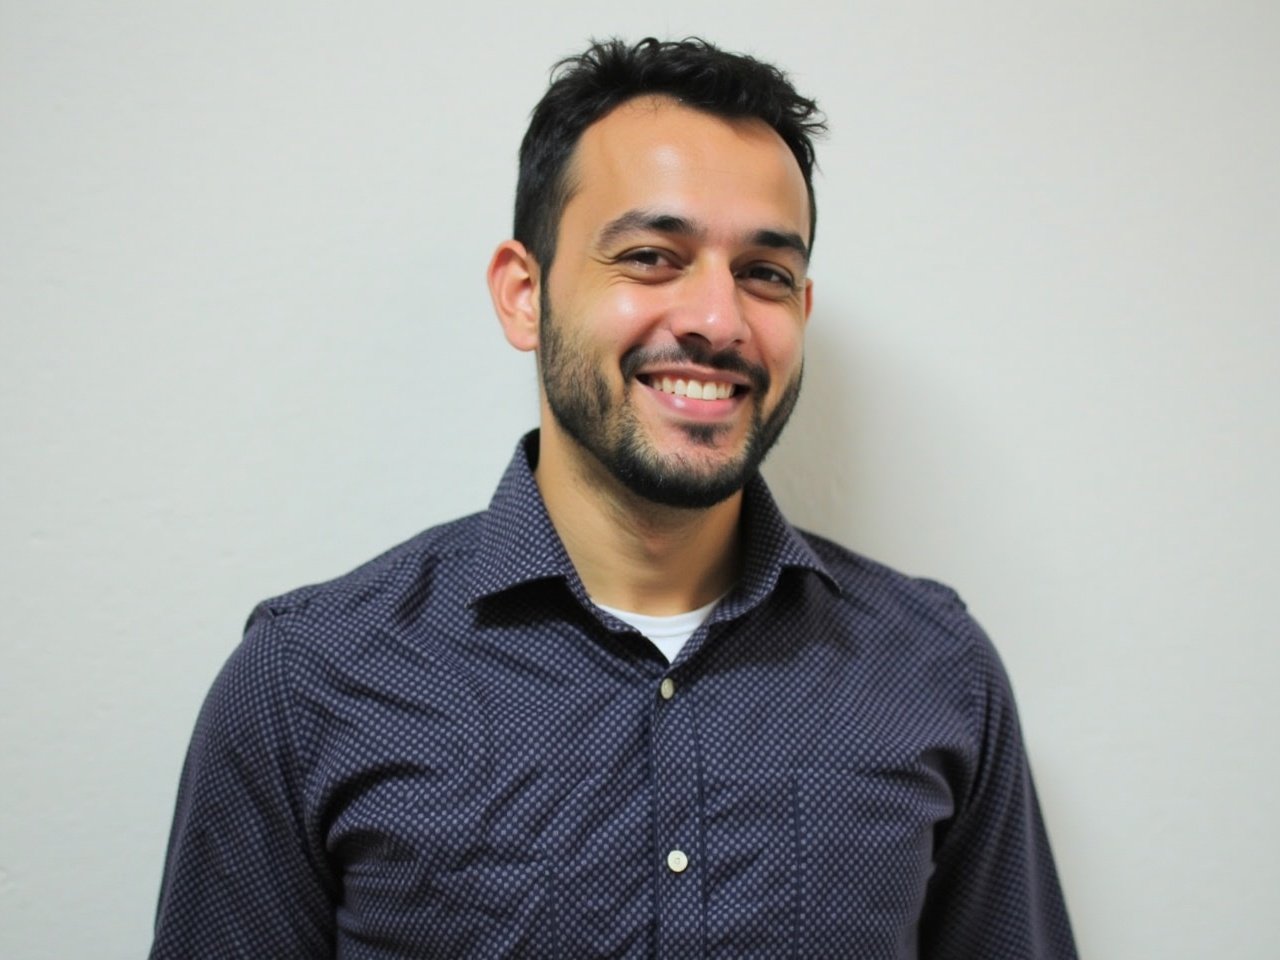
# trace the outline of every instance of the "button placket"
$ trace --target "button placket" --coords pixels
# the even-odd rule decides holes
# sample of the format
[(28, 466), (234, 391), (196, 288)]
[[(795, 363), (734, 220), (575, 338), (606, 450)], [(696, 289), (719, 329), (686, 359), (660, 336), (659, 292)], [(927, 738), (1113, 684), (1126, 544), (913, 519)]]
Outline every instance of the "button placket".
[(686, 681), (667, 676), (659, 683), (652, 716), (655, 805), (655, 839), (658, 855), (658, 925), (659, 955), (665, 957), (702, 956), (702, 874), (697, 853), (701, 848), (701, 813), (702, 791), (694, 700)]

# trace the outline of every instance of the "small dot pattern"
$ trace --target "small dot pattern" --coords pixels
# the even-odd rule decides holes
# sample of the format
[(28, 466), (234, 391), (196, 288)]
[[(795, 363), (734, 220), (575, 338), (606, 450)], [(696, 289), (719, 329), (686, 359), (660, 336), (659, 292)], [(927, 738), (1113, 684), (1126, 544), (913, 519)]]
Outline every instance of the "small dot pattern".
[(771, 958), (983, 960), (1077, 956), (1029, 772), (1008, 681), (993, 648), (952, 590), (907, 577), (786, 524), (760, 478), (751, 480), (744, 502), (744, 563), (742, 579), (669, 665), (643, 635), (592, 605), (543, 507), (532, 474), (538, 437), (526, 436), (487, 511), (427, 531), (341, 578), (261, 603), (203, 705), (182, 774), (151, 953), (153, 960), (208, 958)]

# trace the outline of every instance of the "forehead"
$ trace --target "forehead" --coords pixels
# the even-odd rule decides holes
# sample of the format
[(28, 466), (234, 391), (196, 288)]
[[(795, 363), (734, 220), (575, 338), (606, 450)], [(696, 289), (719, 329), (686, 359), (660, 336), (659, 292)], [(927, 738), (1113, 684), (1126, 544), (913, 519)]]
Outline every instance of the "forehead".
[(647, 96), (627, 101), (587, 128), (576, 147), (569, 170), (572, 190), (561, 229), (590, 229), (593, 221), (604, 221), (638, 208), (685, 217), (716, 229), (747, 232), (763, 228), (786, 229), (807, 237), (809, 218), (807, 191), (799, 164), (779, 134), (757, 118), (729, 119), (684, 106), (669, 97)]

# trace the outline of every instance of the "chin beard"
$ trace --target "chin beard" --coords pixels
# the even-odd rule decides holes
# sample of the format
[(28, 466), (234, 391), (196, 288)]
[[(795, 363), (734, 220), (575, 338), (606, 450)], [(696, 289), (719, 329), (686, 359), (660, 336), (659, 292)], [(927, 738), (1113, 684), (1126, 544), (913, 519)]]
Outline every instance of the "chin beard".
[[(718, 354), (697, 350), (697, 341), (661, 352), (632, 350), (622, 359), (623, 382), (633, 389), (648, 389), (635, 380), (634, 372), (647, 363), (681, 360), (745, 374), (751, 379), (753, 415), (744, 447), (732, 460), (711, 466), (701, 465), (682, 454), (661, 454), (647, 438), (626, 396), (615, 400), (606, 379), (563, 334), (552, 317), (544, 290), (540, 328), (539, 368), (545, 396), (557, 424), (630, 492), (657, 505), (688, 509), (705, 509), (724, 501), (742, 489), (755, 474), (780, 435), (797, 402), (802, 380), (798, 372), (767, 416), (762, 413), (758, 400), (767, 394), (770, 379), (766, 371), (729, 350)], [(718, 425), (689, 424), (681, 428), (692, 443), (713, 451), (726, 428)]]
[[(798, 397), (801, 379), (796, 377), (769, 418), (762, 418), (757, 408), (745, 447), (734, 460), (711, 467), (700, 467), (680, 454), (659, 455), (644, 438), (635, 422), (605, 456), (582, 441), (558, 412), (556, 417), (562, 428), (587, 449), (632, 493), (655, 504), (686, 509), (704, 509), (722, 502), (740, 491), (756, 473), (780, 434)], [(714, 448), (717, 430), (703, 426), (689, 426), (684, 432), (695, 443)]]

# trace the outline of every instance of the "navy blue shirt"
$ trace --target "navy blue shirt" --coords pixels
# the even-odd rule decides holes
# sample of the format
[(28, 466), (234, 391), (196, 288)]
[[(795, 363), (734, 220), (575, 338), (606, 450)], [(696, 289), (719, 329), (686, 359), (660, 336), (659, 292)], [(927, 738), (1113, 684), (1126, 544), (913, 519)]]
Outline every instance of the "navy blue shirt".
[(745, 491), (741, 579), (671, 665), (635, 630), (592, 605), (552, 525), (532, 477), (537, 434), (525, 438), (487, 511), (427, 531), (346, 576), (262, 603), (206, 699), (184, 767), (160, 900), (152, 958), (594, 958), (1071, 958), (1075, 950), (1026, 761), (1008, 683), (993, 648), (951, 589), (898, 574), (786, 523), (759, 477)]

